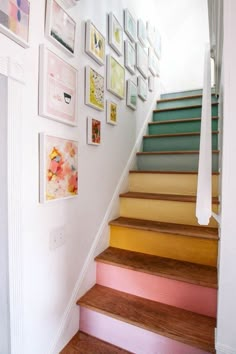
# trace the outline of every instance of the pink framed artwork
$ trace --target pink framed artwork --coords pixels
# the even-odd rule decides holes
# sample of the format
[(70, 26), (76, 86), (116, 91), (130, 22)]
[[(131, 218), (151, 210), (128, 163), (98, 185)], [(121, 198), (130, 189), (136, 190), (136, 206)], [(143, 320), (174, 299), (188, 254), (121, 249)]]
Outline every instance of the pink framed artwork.
[(77, 126), (77, 70), (66, 62), (45, 46), (43, 44), (40, 48), (40, 76), (39, 80), (40, 84), (39, 101), (39, 115), (51, 119), (74, 126)]

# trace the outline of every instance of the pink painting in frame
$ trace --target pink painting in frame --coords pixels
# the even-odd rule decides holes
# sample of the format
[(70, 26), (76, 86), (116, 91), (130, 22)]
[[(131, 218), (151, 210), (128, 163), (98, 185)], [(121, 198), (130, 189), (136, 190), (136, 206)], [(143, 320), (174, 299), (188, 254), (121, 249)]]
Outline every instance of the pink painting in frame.
[(43, 44), (40, 48), (40, 76), (39, 80), (40, 84), (39, 101), (39, 114), (44, 117), (59, 121), (60, 122), (74, 126), (77, 126), (77, 70), (66, 62), (45, 46)]
[(50, 134), (40, 133), (40, 202), (43, 203), (55, 200), (63, 199), (77, 196), (78, 192), (78, 142), (74, 140), (58, 137)]

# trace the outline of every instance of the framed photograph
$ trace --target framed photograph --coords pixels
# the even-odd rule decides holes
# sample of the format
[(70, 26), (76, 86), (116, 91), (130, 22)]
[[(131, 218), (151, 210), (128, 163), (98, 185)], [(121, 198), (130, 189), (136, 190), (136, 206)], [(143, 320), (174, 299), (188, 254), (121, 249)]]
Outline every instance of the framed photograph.
[(74, 126), (78, 125), (77, 124), (77, 70), (66, 62), (45, 46), (41, 44), (40, 49), (40, 60), (39, 83), (39, 115), (51, 119)]
[(154, 54), (154, 50), (150, 47), (149, 46), (148, 57), (148, 66), (151, 73), (155, 76), (159, 75), (159, 62), (157, 57), (155, 53)]
[(148, 100), (147, 99), (148, 91), (148, 85), (146, 80), (140, 75), (138, 78), (138, 96), (144, 101)]
[(134, 110), (136, 110), (137, 106), (137, 85), (130, 79), (131, 80), (127, 80), (127, 93), (126, 102), (127, 106)]
[(109, 55), (107, 57), (107, 90), (109, 91), (121, 99), (124, 99), (125, 95), (125, 69), (113, 56)]
[(104, 111), (104, 77), (101, 75), (96, 71), (89, 66), (86, 66), (85, 73), (85, 104), (96, 109), (100, 111)]
[(146, 80), (148, 76), (148, 55), (145, 49), (142, 47), (140, 43), (137, 43), (136, 45), (137, 63), (137, 68), (142, 75)]
[(103, 65), (104, 65), (105, 61), (105, 38), (98, 30), (89, 19), (86, 23), (86, 32), (85, 49), (86, 53), (92, 57), (98, 64)]
[(91, 145), (100, 145), (101, 143), (101, 121), (93, 118), (91, 117), (87, 117), (87, 143)]
[(154, 26), (148, 21), (146, 24), (146, 29), (147, 39), (150, 44), (150, 45), (154, 47), (155, 43), (155, 35), (156, 37), (155, 31), (156, 31)]
[(22, 1), (10, 0), (2, 0), (0, 3), (0, 32), (7, 36), (14, 41), (20, 45), (25, 48), (29, 47), (29, 29), (30, 7), (30, 2), (27, 0)]
[(145, 23), (140, 19), (138, 21), (138, 38), (141, 44), (145, 47), (147, 46), (147, 35)]
[(154, 90), (154, 78), (152, 75), (148, 77), (148, 88), (150, 92), (153, 92)]
[(108, 17), (109, 21), (109, 44), (119, 56), (122, 56), (123, 54), (123, 29), (122, 27), (113, 13), (110, 13)]
[(75, 51), (75, 44), (76, 26), (76, 22), (69, 15), (66, 11), (59, 3), (57, 0), (47, 0), (46, 24), (45, 29), (47, 37), (51, 40), (53, 44), (57, 46), (69, 55), (73, 56)]
[(106, 120), (108, 124), (117, 125), (118, 113), (118, 104), (113, 101), (109, 100), (107, 100), (107, 109)]
[(131, 43), (129, 40), (125, 40), (125, 66), (131, 74), (135, 74), (136, 68), (136, 49), (135, 44)]
[(131, 14), (128, 9), (125, 9), (124, 12), (124, 28), (125, 32), (129, 38), (132, 42), (136, 42), (137, 38), (137, 23), (133, 16)]
[(63, 199), (77, 196), (78, 192), (78, 142), (74, 140), (58, 137), (50, 134), (40, 133), (40, 202), (43, 203), (55, 200)]

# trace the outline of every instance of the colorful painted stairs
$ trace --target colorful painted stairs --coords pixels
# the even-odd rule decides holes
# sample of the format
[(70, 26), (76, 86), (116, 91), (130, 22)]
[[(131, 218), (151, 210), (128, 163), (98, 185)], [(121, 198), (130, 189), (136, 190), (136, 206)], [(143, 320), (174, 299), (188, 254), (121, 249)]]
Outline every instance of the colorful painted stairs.
[[(215, 353), (214, 344), (214, 333), (216, 325), (217, 277), (217, 254), (218, 234), (217, 223), (212, 218), (208, 227), (199, 226), (195, 217), (197, 174), (199, 150), (199, 137), (202, 96), (200, 90), (166, 95), (157, 103), (157, 108), (153, 113), (153, 122), (149, 123), (148, 134), (143, 139), (143, 151), (137, 154), (137, 170), (129, 173), (129, 191), (120, 195), (120, 217), (110, 222), (110, 247), (96, 258), (97, 268), (97, 282), (78, 302), (80, 306), (80, 331), (62, 352), (63, 354), (88, 353), (104, 353), (171, 354), (198, 354)], [(213, 196), (212, 200), (213, 210), (217, 213), (218, 205), (218, 109), (216, 98), (212, 94), (212, 147), (213, 151), (212, 188)], [(96, 342), (90, 351), (89, 343)], [(88, 346), (83, 347), (86, 337)]]

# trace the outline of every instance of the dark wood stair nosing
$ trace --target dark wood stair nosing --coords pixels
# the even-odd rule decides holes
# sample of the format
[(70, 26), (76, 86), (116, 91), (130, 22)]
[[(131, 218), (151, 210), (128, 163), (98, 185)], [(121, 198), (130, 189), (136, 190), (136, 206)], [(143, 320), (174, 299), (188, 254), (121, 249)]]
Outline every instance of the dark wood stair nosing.
[[(199, 136), (200, 138), (200, 132), (183, 132), (185, 133), (180, 133), (164, 134), (157, 134), (149, 135), (145, 135), (142, 137), (146, 139), (155, 138), (160, 138), (173, 137), (190, 136)], [(219, 131), (212, 131), (212, 134), (218, 135), (219, 133)]]
[[(194, 95), (186, 96), (178, 97), (158, 99), (157, 102), (158, 103), (162, 103), (163, 101), (163, 103), (167, 102), (176, 101), (188, 99), (202, 98), (204, 96), (201, 94), (198, 94)], [(213, 92), (211, 95), (212, 96), (216, 96)]]
[[(181, 122), (185, 123), (190, 122), (201, 121), (201, 118), (188, 118), (184, 119), (185, 118), (181, 119), (168, 120), (158, 121), (153, 121), (148, 123), (148, 125), (157, 125), (169, 123), (183, 123)], [(214, 116), (213, 115), (212, 120), (218, 120), (219, 118), (218, 116)]]
[[(196, 105), (184, 106), (177, 107), (174, 107), (158, 109), (153, 110), (154, 113), (162, 112), (175, 111), (175, 110), (190, 109), (200, 108), (203, 106), (200, 104)], [(217, 106), (220, 104), (216, 102), (217, 103), (211, 103), (212, 106)]]

